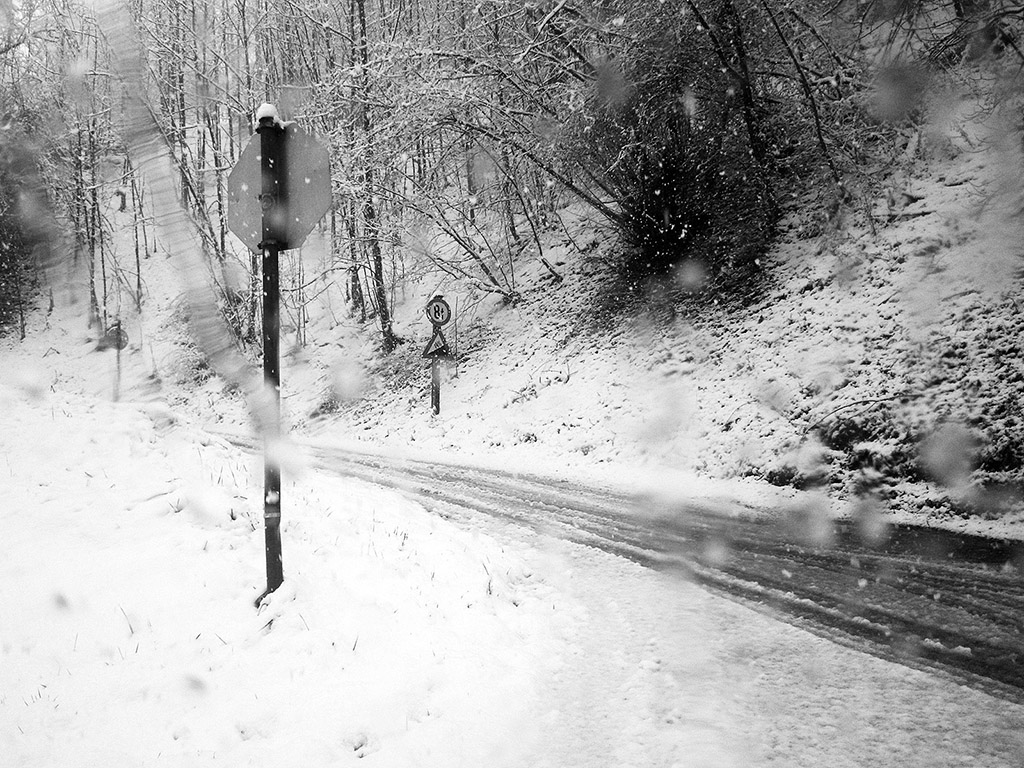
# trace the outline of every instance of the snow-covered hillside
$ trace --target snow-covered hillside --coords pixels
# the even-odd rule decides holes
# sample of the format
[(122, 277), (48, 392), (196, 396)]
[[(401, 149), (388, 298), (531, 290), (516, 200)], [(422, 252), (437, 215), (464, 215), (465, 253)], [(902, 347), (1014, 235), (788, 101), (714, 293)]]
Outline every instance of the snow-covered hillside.
[[(706, 494), (711, 480), (717, 489), (771, 508), (798, 489), (824, 482), (835, 514), (843, 514), (849, 501), (865, 494), (896, 517), (999, 535), (1019, 536), (1023, 518), (1016, 485), (1024, 451), (1017, 301), (1021, 224), (1005, 188), (1005, 170), (1021, 160), (1002, 135), (998, 117), (979, 113), (977, 83), (955, 99), (945, 93), (932, 122), (902, 135), (897, 164), (873, 171), (884, 180), (881, 196), (830, 218), (822, 211), (829, 196), (813, 194), (792, 203), (760, 280), (740, 297), (680, 296), (680, 282), (693, 285), (694, 267), (687, 267), (670, 282), (653, 282), (636, 295), (617, 283), (607, 263), (615, 238), (575, 208), (563, 212), (564, 226), (551, 230), (543, 255), (565, 279), (558, 281), (535, 254), (525, 255), (517, 270), (521, 300), (513, 306), (436, 277), (408, 279), (399, 286), (396, 330), (408, 342), (387, 359), (378, 355), (372, 328), (338, 316), (338, 307), (312, 313), (306, 347), (287, 355), (283, 400), (297, 431), (328, 441), (501, 462), (556, 471), (564, 467), (606, 480), (646, 475)], [(445, 366), (441, 415), (430, 414), (428, 363), (419, 356), (432, 331), (421, 310), (430, 296), (443, 293), (457, 314), (446, 330), (458, 360)], [(920, 450), (936, 441), (943, 446), (935, 462)], [(967, 474), (943, 468), (965, 463)]]

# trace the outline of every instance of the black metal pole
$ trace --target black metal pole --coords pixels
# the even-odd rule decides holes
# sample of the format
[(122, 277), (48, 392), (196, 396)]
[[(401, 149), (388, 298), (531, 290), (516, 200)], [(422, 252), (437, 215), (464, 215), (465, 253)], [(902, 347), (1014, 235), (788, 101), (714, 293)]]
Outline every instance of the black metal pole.
[(267, 586), (265, 595), (275, 591), (283, 581), (282, 549), (280, 528), (281, 514), (281, 481), (279, 464), (270, 458), (273, 446), (280, 438), (279, 316), (278, 283), (278, 262), (279, 250), (276, 245), (264, 245), (262, 265), (263, 269), (263, 333), (264, 355), (264, 385), (269, 398), (267, 422), (264, 426), (264, 510)]
[(122, 370), (121, 352), (123, 347), (122, 340), (122, 331), (119, 319), (115, 322), (116, 334), (115, 340), (116, 360), (116, 375), (114, 389), (114, 394), (113, 398), (115, 402), (119, 401)]
[(283, 236), (287, 205), (284, 195), (284, 131), (274, 117), (265, 117), (260, 120), (262, 186), (261, 190), (262, 216), (262, 287), (263, 309), (262, 336), (264, 356), (264, 385), (269, 402), (264, 422), (264, 511), (267, 588), (257, 601), (276, 590), (283, 583), (283, 571), (281, 537), (281, 481), (279, 464), (271, 459), (271, 453), (280, 436), (279, 301), (279, 251), (287, 247)]
[(431, 401), (433, 412), (437, 416), (440, 411), (440, 361), (438, 357), (434, 357), (431, 361), (431, 375), (432, 379), (431, 394)]

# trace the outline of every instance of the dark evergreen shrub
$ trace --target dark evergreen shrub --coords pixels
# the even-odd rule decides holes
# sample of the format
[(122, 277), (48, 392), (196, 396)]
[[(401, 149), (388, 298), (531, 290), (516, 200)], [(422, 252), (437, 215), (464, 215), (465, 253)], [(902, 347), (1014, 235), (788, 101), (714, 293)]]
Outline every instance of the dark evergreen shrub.
[(30, 267), (30, 250), (26, 242), (22, 226), (11, 197), (12, 184), (7, 174), (0, 171), (0, 331), (5, 330), (19, 323), (24, 312), (32, 277)]
[(721, 270), (749, 264), (763, 252), (772, 228), (771, 203), (744, 141), (733, 133), (720, 137), (703, 127), (692, 125), (685, 116), (672, 116), (658, 124), (647, 120), (638, 109), (627, 107), (612, 115), (600, 115), (592, 128), (587, 160), (594, 169), (603, 164), (601, 183), (618, 202), (619, 218), (615, 223), (629, 248), (622, 254), (620, 265), (624, 273), (633, 278), (664, 274), (684, 258), (700, 260), (709, 270)]
[(575, 174), (608, 204), (607, 214), (627, 244), (617, 264), (630, 279), (667, 273), (684, 258), (699, 260), (713, 276), (752, 264), (764, 251), (772, 233), (775, 216), (771, 147), (791, 145), (789, 139), (771, 136), (778, 124), (768, 111), (753, 103), (753, 92), (722, 67), (709, 37), (691, 18), (652, 10), (646, 29), (636, 35), (633, 46), (605, 64), (597, 74), (585, 106), (563, 135), (562, 152)]

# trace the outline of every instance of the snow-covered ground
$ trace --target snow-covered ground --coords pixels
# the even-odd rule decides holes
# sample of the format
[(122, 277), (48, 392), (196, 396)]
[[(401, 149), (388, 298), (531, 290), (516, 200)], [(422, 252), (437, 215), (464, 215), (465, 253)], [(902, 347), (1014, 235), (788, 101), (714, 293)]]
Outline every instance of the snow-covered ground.
[(6, 553), (0, 565), (0, 746), (4, 766), (280, 765), (325, 767), (363, 758), (379, 766), (867, 766), (1017, 766), (1024, 751), (1024, 707), (861, 653), (600, 551), (483, 521), (474, 530), (462, 530), (389, 491), (305, 470), (285, 484), (285, 585), (259, 612), (252, 606), (263, 585), (263, 538), (257, 514), (260, 475), (257, 461), (179, 421), (163, 406), (108, 402), (63, 391), (9, 385), (0, 394), (5, 426), (0, 442), (5, 504), (0, 511)]
[[(36, 404), (5, 400), (7, 430), (4, 437), (6, 550), (0, 595), (4, 616), (0, 680), (4, 765), (276, 764), (322, 765), (383, 750), (388, 764), (483, 764), (515, 743), (507, 730), (528, 713), (535, 677), (542, 675), (560, 648), (559, 623), (547, 620), (549, 588), (531, 578), (517, 557), (486, 537), (460, 532), (387, 492), (307, 474), (287, 486), (286, 558), (288, 581), (262, 610), (253, 608), (263, 577), (262, 529), (255, 516), (258, 473), (235, 451), (166, 419), (164, 411), (54, 396)], [(488, 724), (501, 718), (507, 725), (495, 732)]]

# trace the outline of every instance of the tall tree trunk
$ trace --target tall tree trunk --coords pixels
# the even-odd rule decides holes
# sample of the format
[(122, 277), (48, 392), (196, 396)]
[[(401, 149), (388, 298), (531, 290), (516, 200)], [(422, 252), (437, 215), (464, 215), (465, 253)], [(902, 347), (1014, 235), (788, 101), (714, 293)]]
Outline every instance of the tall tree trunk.
[(136, 270), (136, 281), (135, 300), (136, 310), (141, 312), (142, 297), (140, 232), (139, 209), (137, 198), (137, 186), (134, 172), (130, 159), (126, 157), (124, 167), (127, 178), (128, 176), (131, 201), (133, 240)]
[(367, 147), (364, 181), (364, 201), (362, 209), (364, 224), (364, 236), (369, 252), (371, 264), (371, 275), (381, 331), (382, 346), (385, 353), (389, 354), (397, 347), (398, 341), (394, 333), (387, 298), (387, 290), (384, 275), (382, 250), (380, 244), (378, 214), (374, 200), (374, 166), (375, 156), (369, 102), (369, 59), (365, 0), (355, 0), (359, 25), (358, 53), (361, 66), (360, 85), (362, 101), (362, 126)]

